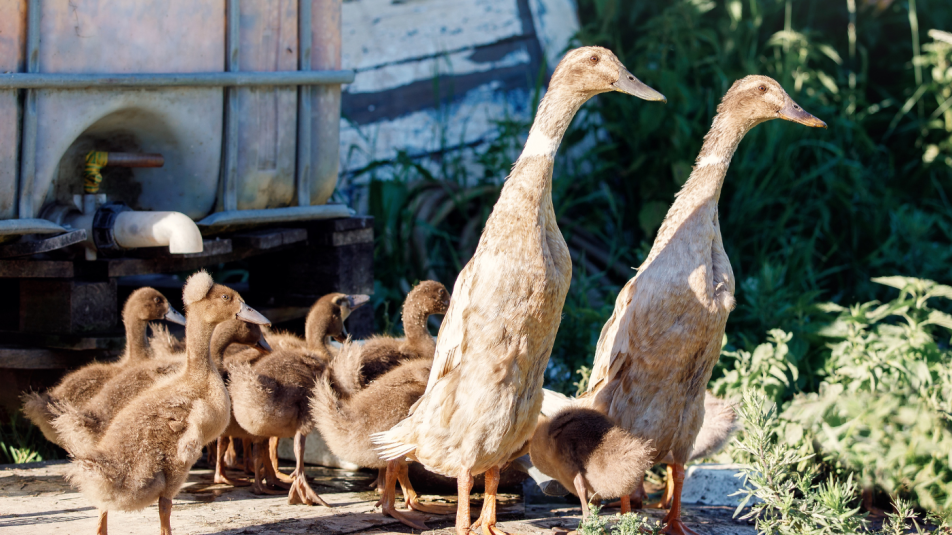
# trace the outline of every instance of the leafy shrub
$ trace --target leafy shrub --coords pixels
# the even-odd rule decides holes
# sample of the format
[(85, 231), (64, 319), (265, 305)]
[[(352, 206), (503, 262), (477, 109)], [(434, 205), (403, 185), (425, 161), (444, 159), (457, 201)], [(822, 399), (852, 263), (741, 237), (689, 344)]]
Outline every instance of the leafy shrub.
[(840, 309), (838, 317), (819, 333), (831, 339), (827, 375), (819, 391), (797, 397), (784, 412), (784, 418), (796, 426), (801, 426), (827, 458), (861, 475), (864, 486), (879, 485), (892, 496), (910, 493), (922, 507), (932, 510), (952, 511), (952, 403), (952, 351), (948, 343), (952, 325), (952, 316), (930, 307), (930, 298), (952, 299), (952, 287), (917, 278), (887, 277), (873, 280), (901, 290), (900, 297), (886, 303), (871, 302)]

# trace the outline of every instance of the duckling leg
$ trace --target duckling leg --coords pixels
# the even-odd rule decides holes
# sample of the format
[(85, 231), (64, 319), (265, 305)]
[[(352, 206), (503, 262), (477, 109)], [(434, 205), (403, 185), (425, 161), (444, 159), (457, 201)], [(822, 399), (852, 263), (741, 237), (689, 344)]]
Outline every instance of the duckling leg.
[(672, 496), (672, 505), (669, 511), (662, 521), (666, 524), (661, 532), (670, 535), (698, 535), (697, 533), (684, 525), (680, 518), (681, 514), (681, 496), (684, 478), (684, 465), (679, 463), (667, 465), (672, 469), (672, 477), (674, 484)]
[(270, 461), (273, 467), (273, 471), (277, 481), (288, 484), (293, 483), (296, 474), (294, 473), (288, 475), (281, 472), (279, 468), (278, 449), (280, 437), (271, 437), (269, 440), (269, 447)]
[(215, 468), (214, 483), (219, 484), (225, 484), (237, 487), (251, 486), (250, 482), (242, 478), (230, 479), (225, 473), (225, 464), (224, 460), (226, 447), (225, 441), (231, 442), (228, 437), (220, 436), (217, 442), (217, 460)]
[(408, 466), (406, 461), (399, 461), (397, 468), (397, 478), (402, 488), (406, 505), (409, 509), (427, 513), (444, 515), (456, 513), (457, 508), (450, 505), (424, 504), (420, 502), (418, 496), (411, 483), (408, 476)]
[(160, 535), (172, 535), (170, 520), (172, 506), (172, 501), (170, 498), (160, 497), (158, 503), (161, 529), (160, 530)]
[(469, 497), (474, 483), (474, 479), (469, 469), (465, 467), (461, 469), (457, 479), (458, 487), (458, 506), (456, 520), (456, 531), (457, 535), (468, 535), (471, 524), (470, 507)]
[(391, 517), (412, 528), (423, 531), (429, 528), (420, 520), (412, 517), (413, 513), (404, 513), (396, 509), (395, 504), (395, 489), (397, 480), (399, 476), (399, 464), (403, 461), (393, 460), (388, 462), (385, 472), (385, 480), (383, 488), (383, 494), (379, 502), (383, 514)]
[[(640, 509), (644, 508), (644, 499), (646, 498), (647, 494), (644, 488), (644, 480), (642, 475), (635, 488), (627, 498), (628, 498), (629, 507), (633, 509)], [(624, 507), (624, 499), (619, 499), (618, 501), (612, 502), (603, 507)]]
[(385, 468), (379, 468), (378, 471), (378, 475), (375, 481), (370, 484), (368, 488), (374, 489), (379, 494), (383, 493), (384, 489), (386, 470)]
[(331, 507), (328, 503), (321, 498), (307, 483), (303, 459), (304, 451), (307, 436), (297, 431), (294, 438), (294, 449), (296, 461), (296, 467), (294, 473), (294, 480), (288, 495), (288, 501), (289, 505), (301, 504), (312, 505), (319, 503), (326, 507)]
[[(285, 493), (282, 491), (276, 491), (269, 488), (265, 483), (265, 478), (266, 472), (269, 472), (270, 462), (266, 461), (262, 440), (254, 440), (252, 448), (253, 452), (252, 454), (254, 465), (254, 482), (252, 486), (252, 492), (255, 494), (278, 495)], [(268, 483), (274, 482), (268, 475)]]
[(242, 450), (244, 471), (249, 474), (254, 474), (254, 458), (252, 454), (253, 442), (251, 439), (242, 439)]
[[(577, 473), (574, 479), (574, 483), (577, 494), (580, 499), (582, 511), (582, 516), (583, 520), (588, 517), (590, 513), (587, 492), (587, 485), (584, 477), (581, 473)], [(622, 508), (624, 513), (624, 498), (622, 501), (623, 505)]]
[(99, 517), (97, 527), (97, 535), (107, 535), (107, 518), (108, 510), (99, 510)]
[(227, 444), (227, 448), (222, 458), (226, 468), (234, 469), (238, 468), (237, 461), (237, 453), (235, 447), (237, 439), (230, 437), (225, 437)]

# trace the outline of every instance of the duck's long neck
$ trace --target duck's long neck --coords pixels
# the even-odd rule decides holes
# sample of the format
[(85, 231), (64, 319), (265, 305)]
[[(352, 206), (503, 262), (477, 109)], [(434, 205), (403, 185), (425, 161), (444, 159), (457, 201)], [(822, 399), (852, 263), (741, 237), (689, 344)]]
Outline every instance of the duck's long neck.
[(432, 342), (432, 338), (427, 328), (426, 323), (429, 315), (428, 311), (418, 303), (407, 303), (404, 307), (402, 320), (407, 341), (411, 344), (416, 345), (422, 343)]
[(124, 364), (139, 362), (148, 359), (151, 355), (147, 336), (148, 322), (140, 319), (131, 319), (125, 321), (126, 341), (126, 351), (120, 362)]
[(224, 323), (215, 328), (212, 335), (209, 348), (209, 352), (216, 365), (220, 367), (225, 351), (233, 341), (234, 337), (234, 330), (230, 328), (228, 323)]
[(542, 99), (525, 145), (503, 190), (502, 197), (515, 190), (510, 184), (523, 186), (551, 193), (551, 180), (554, 157), (568, 127), (577, 112), (590, 96), (556, 86), (551, 88)]
[(212, 336), (216, 325), (207, 323), (201, 320), (198, 314), (188, 314), (186, 328), (186, 375), (191, 378), (202, 379), (206, 377), (217, 369), (210, 350)]
[(327, 347), (329, 332), (330, 322), (327, 318), (314, 314), (314, 318), (308, 318), (305, 327), (305, 337), (309, 352), (322, 358), (326, 362), (332, 361), (332, 356)]
[(743, 137), (754, 125), (732, 119), (728, 112), (716, 115), (711, 128), (705, 138), (691, 175), (677, 194), (675, 202), (670, 210), (659, 233), (659, 238), (666, 233), (673, 233), (703, 205), (710, 204), (716, 207), (731, 159)]

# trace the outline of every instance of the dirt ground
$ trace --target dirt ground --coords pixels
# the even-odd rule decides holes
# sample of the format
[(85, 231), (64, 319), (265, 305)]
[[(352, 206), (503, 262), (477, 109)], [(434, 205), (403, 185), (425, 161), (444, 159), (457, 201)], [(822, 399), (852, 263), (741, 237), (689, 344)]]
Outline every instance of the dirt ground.
[[(368, 489), (377, 474), (313, 467), (307, 468), (315, 489), (333, 508), (288, 505), (286, 496), (255, 496), (247, 489), (212, 484), (211, 471), (194, 469), (188, 482), (173, 503), (172, 526), (175, 534), (285, 534), (414, 533), (411, 529), (373, 510), (377, 495)], [(63, 478), (67, 465), (63, 460), (54, 462), (0, 466), (0, 531), (5, 535), (72, 534), (95, 533), (98, 512), (82, 495), (70, 487)], [(526, 492), (501, 495), (500, 528), (511, 533), (554, 535), (577, 528), (581, 512), (577, 502), (543, 497), (533, 486), (525, 485)], [(684, 515), (687, 525), (702, 535), (753, 535), (757, 532), (752, 526), (732, 520), (733, 507), (687, 506)], [(110, 512), (109, 535), (152, 533), (159, 530), (157, 507), (153, 505), (139, 512)], [(429, 533), (452, 534), (454, 517), (426, 515)], [(455, 496), (423, 496), (428, 501), (455, 502)], [(660, 519), (662, 511), (646, 509), (645, 514)], [(474, 495), (472, 501), (477, 514), (480, 495)]]

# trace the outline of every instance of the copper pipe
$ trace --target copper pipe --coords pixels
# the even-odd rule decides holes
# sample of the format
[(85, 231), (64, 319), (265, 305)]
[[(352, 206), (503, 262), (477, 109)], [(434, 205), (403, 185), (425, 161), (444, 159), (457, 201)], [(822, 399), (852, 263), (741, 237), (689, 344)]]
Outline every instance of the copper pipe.
[(149, 168), (162, 167), (164, 164), (164, 158), (161, 154), (153, 153), (136, 153), (114, 152), (108, 152), (108, 162), (105, 166), (111, 166), (137, 168)]

